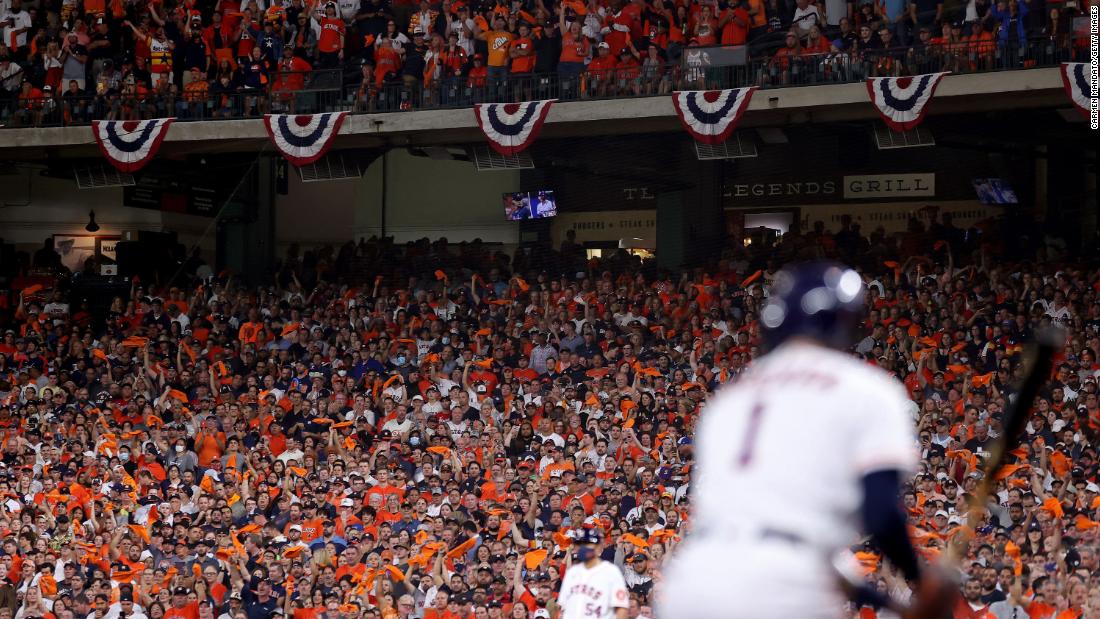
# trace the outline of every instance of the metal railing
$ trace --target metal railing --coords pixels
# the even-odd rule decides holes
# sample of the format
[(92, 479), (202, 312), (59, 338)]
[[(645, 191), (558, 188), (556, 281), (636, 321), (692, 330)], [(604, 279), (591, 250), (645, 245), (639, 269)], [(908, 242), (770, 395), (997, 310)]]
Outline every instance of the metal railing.
[(31, 99), (11, 97), (0, 101), (0, 125), (11, 127), (37, 127), (86, 124), (93, 120), (137, 120), (175, 115), (181, 122), (257, 117), (265, 113), (314, 113), (332, 111), (374, 113), (413, 110), (462, 108), (485, 102), (516, 102), (537, 99), (582, 100), (663, 96), (675, 90), (747, 87), (775, 88), (861, 82), (867, 77), (900, 76), (942, 71), (963, 74), (1057, 66), (1061, 62), (1077, 60), (1087, 51), (1073, 46), (1072, 41), (1041, 38), (1010, 46), (993, 41), (961, 42), (915, 47), (846, 52), (789, 55), (775, 54), (752, 58), (737, 66), (708, 66), (683, 64), (584, 71), (580, 73), (509, 74), (503, 77), (442, 75), (428, 82), (417, 76), (390, 76), (381, 82), (346, 83), (341, 69), (272, 73), (263, 88), (222, 90), (213, 82), (205, 92), (147, 93), (141, 98), (127, 91), (71, 97), (58, 92), (54, 97)]

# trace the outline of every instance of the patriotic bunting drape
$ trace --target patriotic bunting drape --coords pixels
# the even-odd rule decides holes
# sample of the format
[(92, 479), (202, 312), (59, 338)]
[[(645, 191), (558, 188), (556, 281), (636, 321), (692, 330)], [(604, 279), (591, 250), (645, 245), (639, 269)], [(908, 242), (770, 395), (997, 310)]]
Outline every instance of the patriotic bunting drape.
[(159, 148), (174, 118), (140, 121), (92, 121), (92, 133), (102, 153), (114, 167), (125, 173), (131, 173), (139, 170), (151, 160)]
[(714, 145), (723, 143), (734, 130), (749, 104), (756, 87), (703, 91), (679, 91), (672, 94), (673, 104), (680, 121), (688, 132), (696, 140), (702, 143)]
[(348, 113), (347, 111), (305, 115), (269, 114), (264, 116), (265, 127), (277, 151), (295, 166), (302, 166), (312, 163), (322, 157), (331, 145)]
[(869, 78), (865, 82), (872, 103), (886, 124), (896, 131), (906, 131), (914, 128), (921, 123), (927, 111), (927, 105), (932, 98), (938, 85), (947, 72), (901, 77)]
[(539, 100), (519, 103), (497, 104), (475, 104), (474, 112), (478, 125), (493, 149), (503, 155), (515, 155), (529, 147), (536, 139), (554, 100)]
[(1089, 119), (1089, 111), (1092, 97), (1096, 96), (1090, 81), (1091, 77), (1091, 63), (1063, 63), (1060, 68), (1064, 87), (1068, 95), (1075, 106), (1085, 117)]

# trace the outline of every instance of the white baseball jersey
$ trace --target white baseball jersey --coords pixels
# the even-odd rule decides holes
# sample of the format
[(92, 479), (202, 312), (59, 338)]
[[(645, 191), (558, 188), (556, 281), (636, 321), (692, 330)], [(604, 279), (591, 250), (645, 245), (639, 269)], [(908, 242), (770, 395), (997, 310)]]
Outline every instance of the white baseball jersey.
[(604, 619), (614, 617), (615, 609), (629, 607), (629, 599), (624, 578), (618, 567), (608, 561), (601, 561), (591, 569), (583, 564), (575, 564), (567, 570), (563, 579), (558, 599), (558, 603), (562, 610), (559, 619)]
[[(738, 381), (718, 394), (703, 411), (696, 433), (697, 465), (691, 493), (696, 506), (692, 534), (678, 550), (664, 584), (664, 617), (836, 617), (842, 601), (827, 562), (835, 551), (856, 541), (862, 497), (861, 477), (877, 470), (913, 471), (919, 460), (907, 395), (900, 383), (884, 372), (849, 355), (804, 342), (789, 342), (757, 361)], [(729, 599), (743, 601), (732, 615)]]
[(694, 490), (696, 531), (717, 536), (745, 534), (761, 526), (794, 533), (813, 546), (830, 550), (850, 544), (857, 534), (858, 512), (862, 499), (861, 477), (879, 469), (915, 470), (919, 458), (908, 398), (902, 385), (886, 373), (847, 354), (806, 343), (792, 341), (762, 358), (735, 384), (721, 393), (703, 412), (697, 432), (698, 479)]

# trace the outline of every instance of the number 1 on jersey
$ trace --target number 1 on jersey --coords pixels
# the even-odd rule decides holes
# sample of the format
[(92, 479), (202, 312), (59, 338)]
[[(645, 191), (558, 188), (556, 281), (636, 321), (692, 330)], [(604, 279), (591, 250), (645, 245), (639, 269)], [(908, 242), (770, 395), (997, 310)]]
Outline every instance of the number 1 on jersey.
[(748, 423), (744, 434), (738, 461), (739, 468), (743, 468), (749, 465), (752, 459), (755, 443), (764, 408), (763, 404), (755, 403), (750, 411)]

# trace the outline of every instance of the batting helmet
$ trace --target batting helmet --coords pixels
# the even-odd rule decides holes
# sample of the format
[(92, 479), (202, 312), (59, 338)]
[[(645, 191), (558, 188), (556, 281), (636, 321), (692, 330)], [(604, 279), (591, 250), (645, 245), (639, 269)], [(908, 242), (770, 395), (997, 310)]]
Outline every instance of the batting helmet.
[(574, 542), (580, 544), (599, 544), (602, 538), (600, 530), (594, 527), (583, 526), (573, 530), (571, 536)]
[(772, 349), (793, 336), (806, 336), (835, 349), (844, 349), (854, 344), (857, 327), (864, 310), (864, 286), (860, 275), (850, 268), (835, 262), (811, 262), (786, 267), (778, 273), (770, 289), (770, 295), (760, 311), (760, 319), (766, 346)]

